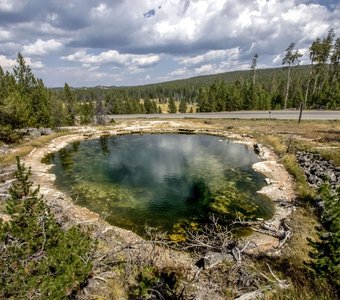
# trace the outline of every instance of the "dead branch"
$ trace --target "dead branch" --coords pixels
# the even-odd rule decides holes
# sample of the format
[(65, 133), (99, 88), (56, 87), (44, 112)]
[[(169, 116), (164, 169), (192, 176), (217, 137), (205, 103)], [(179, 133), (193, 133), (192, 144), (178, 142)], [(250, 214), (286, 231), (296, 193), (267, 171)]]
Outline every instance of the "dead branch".
[(284, 246), (288, 239), (290, 239), (292, 235), (292, 231), (288, 230), (289, 231), (285, 231), (285, 236), (280, 242), (277, 248), (280, 249)]
[(239, 297), (235, 298), (235, 300), (251, 300), (261, 298), (261, 297), (265, 291), (270, 289), (270, 287), (265, 288), (259, 289), (258, 290), (247, 293), (244, 294)]
[(241, 264), (241, 253), (238, 247), (234, 247), (232, 250), (232, 254), (234, 258), (237, 263), (237, 264)]
[(92, 278), (98, 280), (105, 282), (106, 283), (108, 283), (108, 281), (104, 278), (99, 276), (95, 276), (95, 277)]
[(221, 225), (216, 217), (213, 216), (210, 218), (211, 222), (205, 225), (202, 229), (195, 231), (187, 231), (186, 236), (186, 241), (180, 247), (180, 249), (193, 251), (194, 253), (201, 254), (210, 251), (218, 252), (222, 253), (226, 253), (230, 252), (229, 248), (233, 241), (233, 235), (230, 229), (226, 226)]

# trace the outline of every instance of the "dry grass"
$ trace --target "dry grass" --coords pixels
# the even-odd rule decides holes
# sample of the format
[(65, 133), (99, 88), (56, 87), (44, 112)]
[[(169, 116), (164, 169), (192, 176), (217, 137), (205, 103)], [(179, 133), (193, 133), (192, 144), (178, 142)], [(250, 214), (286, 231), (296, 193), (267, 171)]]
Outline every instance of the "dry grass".
[(52, 134), (39, 137), (32, 140), (24, 143), (18, 146), (12, 151), (9, 154), (0, 156), (0, 165), (4, 165), (5, 166), (14, 163), (17, 156), (22, 157), (23, 157), (29, 154), (34, 148), (38, 148), (42, 147), (51, 141), (55, 138), (65, 135), (69, 134), (69, 132), (67, 131), (59, 131), (61, 132), (52, 133)]
[(287, 290), (274, 289), (266, 293), (263, 299), (268, 300), (273, 300), (294, 299), (299, 300), (312, 299), (317, 300), (321, 299), (326, 300), (330, 300), (335, 299), (334, 294), (330, 286), (324, 282), (315, 278), (306, 270), (304, 262), (310, 261), (309, 253), (312, 249), (306, 238), (317, 239), (316, 228), (318, 222), (312, 211), (307, 207), (299, 207), (293, 214), (288, 217), (288, 222), (294, 234), (282, 251), (282, 255), (278, 258), (274, 260), (265, 259), (259, 263), (259, 268), (265, 274), (267, 270), (265, 262), (269, 263), (279, 278), (290, 280), (290, 286)]
[(261, 299), (266, 300), (336, 300), (335, 296), (330, 287), (326, 284), (322, 282), (315, 281), (313, 288), (307, 285), (303, 286), (295, 287), (294, 286), (286, 290), (277, 290), (269, 292)]
[(255, 135), (256, 140), (262, 144), (263, 144), (273, 149), (274, 152), (280, 156), (284, 155), (287, 151), (287, 147), (285, 143), (283, 142), (281, 137), (272, 135), (265, 135), (260, 133)]
[(293, 264), (297, 266), (302, 266), (304, 262), (310, 261), (309, 253), (312, 249), (308, 243), (307, 238), (310, 238), (316, 241), (317, 237), (316, 226), (319, 224), (313, 212), (307, 207), (298, 207), (296, 211), (289, 217), (289, 223), (291, 228), (294, 233), (291, 239), (288, 244), (288, 247), (284, 248), (283, 254), (283, 258), (287, 258)]
[[(196, 104), (187, 104), (187, 111), (185, 112), (189, 113), (191, 108), (192, 108), (194, 113), (197, 111), (198, 105)], [(168, 104), (157, 104), (157, 106), (161, 107), (162, 111), (162, 113), (168, 113)], [(177, 111), (179, 110), (179, 106), (180, 102), (179, 101), (175, 101), (176, 107), (177, 107)]]
[(308, 201), (314, 198), (315, 194), (315, 193), (308, 184), (305, 178), (304, 173), (302, 169), (297, 162), (295, 156), (292, 154), (286, 154), (281, 160), (284, 166), (289, 173), (294, 177), (296, 184), (296, 191), (297, 195), (301, 200)]

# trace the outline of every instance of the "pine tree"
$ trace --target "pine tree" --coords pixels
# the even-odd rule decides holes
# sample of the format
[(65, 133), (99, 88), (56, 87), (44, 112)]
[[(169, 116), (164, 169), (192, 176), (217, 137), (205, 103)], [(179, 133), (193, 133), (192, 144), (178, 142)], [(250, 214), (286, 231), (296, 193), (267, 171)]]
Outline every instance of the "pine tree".
[(318, 230), (319, 241), (313, 241), (309, 239), (310, 244), (312, 245), (314, 249), (310, 254), (312, 261), (308, 264), (317, 275), (328, 280), (336, 289), (340, 297), (340, 218), (340, 207), (339, 203), (340, 199), (340, 189), (338, 189), (337, 193), (332, 193), (328, 185), (325, 186), (321, 187), (319, 193), (325, 205), (324, 211), (321, 220), (321, 226)]
[(66, 125), (70, 125), (71, 126), (75, 125), (76, 117), (76, 100), (74, 95), (71, 90), (71, 89), (67, 83), (65, 83), (63, 92), (64, 94), (64, 99), (66, 106)]
[(36, 84), (36, 80), (30, 67), (26, 62), (24, 58), (21, 54), (20, 51), (17, 56), (17, 64), (18, 65), (14, 66), (13, 71), (14, 77), (18, 85), (20, 91), (22, 95), (28, 95), (31, 90)]
[(254, 86), (256, 82), (256, 69), (258, 57), (259, 57), (257, 53), (256, 52), (252, 59), (251, 69), (253, 74), (253, 80), (252, 82)]
[(92, 256), (93, 241), (77, 227), (73, 227), (65, 232), (57, 223), (39, 194), (39, 188), (32, 189), (31, 172), (17, 159), (16, 180), (10, 190), (10, 197), (7, 202), (7, 211), (11, 221), (4, 223), (0, 221), (0, 299), (65, 299), (77, 290), (87, 279), (92, 268), (91, 263), (88, 258)]
[(187, 109), (187, 104), (185, 100), (183, 98), (180, 102), (179, 107), (179, 112), (182, 113), (186, 113)]
[(80, 124), (89, 124), (92, 122), (94, 115), (94, 110), (91, 100), (90, 102), (86, 102), (81, 104), (79, 108), (80, 114)]
[(30, 103), (30, 108), (31, 114), (30, 121), (30, 125), (36, 127), (50, 127), (52, 122), (50, 96), (48, 91), (45, 87), (43, 82), (41, 79), (37, 79), (37, 83), (36, 87), (32, 91), (32, 95)]
[(168, 104), (168, 112), (171, 113), (177, 113), (177, 106), (176, 108), (175, 100), (171, 97)]

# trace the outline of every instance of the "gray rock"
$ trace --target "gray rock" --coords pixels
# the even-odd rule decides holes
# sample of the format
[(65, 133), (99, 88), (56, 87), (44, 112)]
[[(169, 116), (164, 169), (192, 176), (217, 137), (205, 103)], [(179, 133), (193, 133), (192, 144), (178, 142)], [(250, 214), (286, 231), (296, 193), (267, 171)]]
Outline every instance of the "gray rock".
[(305, 152), (300, 151), (296, 153), (297, 160), (304, 172), (308, 181), (313, 187), (317, 188), (321, 186), (326, 181), (330, 183), (333, 191), (335, 192), (336, 188), (340, 185), (340, 167), (336, 167), (332, 161), (328, 161), (322, 158), (319, 154), (316, 154)]
[(50, 128), (41, 128), (40, 130), (40, 134), (43, 135), (48, 135), (53, 133), (53, 130)]
[(195, 264), (198, 266), (204, 269), (210, 269), (225, 261), (234, 261), (234, 259), (232, 255), (230, 254), (224, 254), (217, 252), (209, 252)]

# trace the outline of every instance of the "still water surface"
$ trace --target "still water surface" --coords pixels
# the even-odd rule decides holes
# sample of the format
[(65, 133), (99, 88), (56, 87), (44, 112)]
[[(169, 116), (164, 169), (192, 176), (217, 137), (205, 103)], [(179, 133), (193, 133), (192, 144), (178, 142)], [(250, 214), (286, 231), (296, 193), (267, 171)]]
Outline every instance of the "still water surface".
[(153, 134), (155, 135), (132, 135), (105, 137), (71, 144), (44, 159), (54, 164), (51, 172), (56, 174), (56, 184), (59, 189), (69, 192), (78, 204), (98, 213), (110, 223), (140, 233), (145, 224), (170, 231), (174, 224), (187, 221), (203, 221), (212, 213), (232, 219), (236, 216), (258, 217), (269, 218), (273, 213), (273, 204), (268, 198), (256, 193), (265, 183), (263, 175), (254, 171), (251, 165), (260, 160), (249, 147), (219, 137), (203, 135)]

